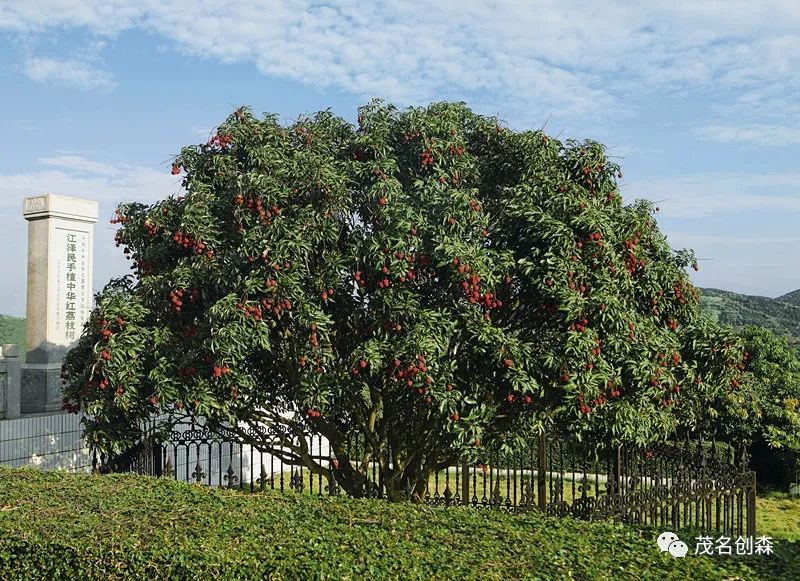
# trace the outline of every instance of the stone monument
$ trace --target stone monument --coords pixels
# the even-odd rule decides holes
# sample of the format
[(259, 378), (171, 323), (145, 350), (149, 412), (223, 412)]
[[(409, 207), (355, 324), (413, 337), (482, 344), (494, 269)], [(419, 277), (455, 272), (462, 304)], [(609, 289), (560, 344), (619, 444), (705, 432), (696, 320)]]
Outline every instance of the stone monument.
[(93, 224), (98, 220), (98, 204), (94, 201), (50, 194), (25, 198), (23, 214), (28, 223), (27, 312), (27, 352), (22, 369), (20, 405), (22, 413), (50, 412), (62, 409), (60, 371), (64, 355), (79, 337), (92, 309)]

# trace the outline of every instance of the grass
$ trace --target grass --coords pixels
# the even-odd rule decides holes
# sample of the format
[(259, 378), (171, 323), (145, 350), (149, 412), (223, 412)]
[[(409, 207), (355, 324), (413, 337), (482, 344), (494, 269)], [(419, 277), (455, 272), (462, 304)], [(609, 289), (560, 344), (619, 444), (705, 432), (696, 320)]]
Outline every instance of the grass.
[(520, 515), (460, 508), (441, 509), (402, 503), (272, 492), (248, 494), (134, 475), (92, 475), (0, 468), (0, 579), (205, 579), (219, 577), (242, 579), (639, 579), (800, 579), (800, 543), (776, 542), (773, 557), (706, 557), (690, 555), (677, 560), (655, 548), (656, 531), (608, 523), (594, 523), (547, 517), (536, 512)]
[(758, 533), (789, 540), (800, 541), (800, 498), (790, 497), (785, 493), (774, 492), (757, 498), (756, 516), (757, 520), (756, 529)]

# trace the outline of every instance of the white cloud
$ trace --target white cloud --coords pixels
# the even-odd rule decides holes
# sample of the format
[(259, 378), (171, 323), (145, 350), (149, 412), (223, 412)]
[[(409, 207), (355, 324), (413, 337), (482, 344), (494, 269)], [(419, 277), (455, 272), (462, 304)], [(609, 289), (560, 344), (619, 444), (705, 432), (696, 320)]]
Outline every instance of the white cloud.
[(717, 125), (708, 125), (700, 128), (695, 132), (700, 138), (720, 142), (742, 142), (765, 147), (795, 145), (800, 144), (800, 127), (790, 127), (765, 124), (761, 125), (741, 126)]
[(366, 97), (381, 96), (403, 104), (420, 104), (434, 99), (479, 98), (486, 103), (485, 113), (501, 109), (509, 120), (526, 125), (539, 123), (550, 114), (598, 119), (632, 114), (630, 96), (693, 92), (717, 94), (720, 106), (743, 106), (749, 95), (770, 93), (770, 108), (751, 98), (751, 115), (766, 115), (792, 106), (792, 94), (800, 93), (800, 70), (793, 64), (800, 61), (800, 5), (793, 0), (702, 2), (688, 0), (666, 3), (654, 0), (642, 2), (541, 0), (537, 2), (465, 0), (442, 0), (421, 6), (408, 0), (379, 3), (332, 0), (323, 5), (309, 0), (244, 0), (235, 3), (197, 2), (186, 0), (33, 0), (0, 7), (0, 29), (32, 34), (59, 27), (80, 28), (107, 39), (125, 30), (140, 29), (160, 36), (184, 54), (227, 62), (250, 62), (264, 74), (293, 79), (322, 88), (333, 87)]
[(101, 203), (101, 211), (105, 205), (109, 211), (113, 211), (113, 204), (122, 201), (152, 202), (180, 191), (180, 178), (171, 175), (167, 166), (161, 171), (146, 167), (128, 164), (113, 164), (97, 161), (74, 155), (64, 155), (38, 159), (40, 165), (48, 167), (39, 170), (21, 173), (0, 174), (0, 191), (4, 192), (0, 200), (0, 211), (20, 208), (24, 197), (48, 193), (95, 199)]
[(94, 67), (90, 64), (76, 59), (59, 60), (48, 58), (29, 58), (23, 63), (22, 72), (32, 80), (39, 83), (52, 83), (68, 87), (89, 90), (108, 90), (114, 87), (115, 83), (108, 73)]
[(622, 193), (626, 199), (643, 198), (659, 202), (662, 216), (669, 218), (704, 218), (711, 215), (732, 214), (746, 215), (756, 210), (768, 212), (777, 211), (788, 213), (800, 213), (800, 173), (745, 174), (741, 173), (708, 173), (674, 177), (657, 180), (638, 180), (623, 184)]

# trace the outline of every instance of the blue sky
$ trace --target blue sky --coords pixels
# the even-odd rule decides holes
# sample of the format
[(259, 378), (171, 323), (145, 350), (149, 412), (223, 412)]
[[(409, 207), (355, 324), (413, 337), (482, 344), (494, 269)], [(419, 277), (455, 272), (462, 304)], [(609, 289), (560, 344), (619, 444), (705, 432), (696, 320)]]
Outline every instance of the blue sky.
[(213, 128), (240, 104), (281, 115), (286, 121), (327, 108), (354, 122), (357, 107), (378, 96), (401, 106), (462, 99), (480, 113), (497, 114), (516, 130), (542, 127), (561, 138), (593, 138), (607, 144), (624, 169), (621, 191), (628, 200), (643, 197), (660, 201), (659, 224), (674, 248), (693, 247), (701, 259), (700, 273), (691, 272), (694, 284), (775, 297), (800, 286), (800, 1), (738, 1), (612, 2), (444, 0), (435, 3), (331, 1), (327, 2), (139, 0), (14, 0), (0, 5), (0, 130), (6, 137), (0, 148), (0, 263), (7, 265), (0, 283), (0, 314), (25, 314), (26, 224), (21, 215), (22, 197), (46, 192), (98, 199), (102, 217), (96, 228), (95, 291), (113, 276), (126, 273), (128, 264), (113, 245), (113, 228), (108, 222), (118, 201), (154, 201), (179, 190), (179, 180), (169, 173), (171, 158), (182, 146), (206, 141)]

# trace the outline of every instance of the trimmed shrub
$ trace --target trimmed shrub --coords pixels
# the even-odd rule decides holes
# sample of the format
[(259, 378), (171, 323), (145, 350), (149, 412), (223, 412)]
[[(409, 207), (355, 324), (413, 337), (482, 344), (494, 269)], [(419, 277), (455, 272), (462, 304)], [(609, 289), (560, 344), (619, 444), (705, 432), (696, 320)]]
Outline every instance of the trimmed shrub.
[(450, 579), (504, 579), (527, 578), (554, 579), (727, 579), (800, 578), (800, 544), (776, 541), (774, 556), (712, 558), (689, 555), (683, 560), (659, 553), (655, 540), (659, 532), (606, 523), (590, 523), (547, 517), (537, 513), (514, 515), (463, 508), (442, 509), (372, 500), (276, 493), (248, 494), (131, 475), (94, 476), (0, 468), (0, 579), (207, 579), (219, 576), (235, 579), (352, 579), (359, 578)]

